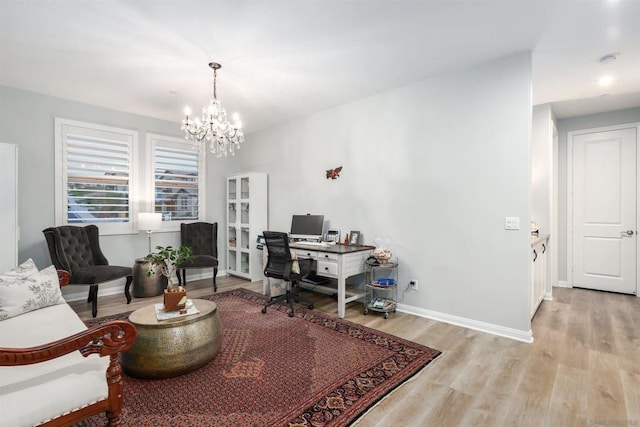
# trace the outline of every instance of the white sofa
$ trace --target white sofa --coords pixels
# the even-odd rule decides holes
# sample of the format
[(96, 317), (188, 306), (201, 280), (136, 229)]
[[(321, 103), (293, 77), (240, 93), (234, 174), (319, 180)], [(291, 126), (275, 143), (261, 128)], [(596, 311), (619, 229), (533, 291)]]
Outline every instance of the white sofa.
[[(51, 287), (38, 291), (40, 295), (48, 292), (48, 306), (34, 309), (32, 301), (23, 304), (22, 309), (31, 309), (23, 313), (14, 313), (17, 306), (14, 301), (27, 286), (31, 291), (37, 281), (29, 280), (30, 276), (18, 279), (0, 275), (0, 365), (0, 425), (7, 426), (52, 425), (69, 425), (96, 414), (106, 412), (106, 424), (118, 425), (122, 402), (123, 390), (121, 371), (117, 358), (118, 353), (129, 348), (135, 340), (136, 332), (134, 325), (123, 321), (108, 322), (88, 329), (71, 308)], [(69, 273), (60, 272), (55, 275), (56, 286), (60, 275), (61, 282), (68, 281)], [(50, 267), (48, 271), (48, 282), (52, 280)]]

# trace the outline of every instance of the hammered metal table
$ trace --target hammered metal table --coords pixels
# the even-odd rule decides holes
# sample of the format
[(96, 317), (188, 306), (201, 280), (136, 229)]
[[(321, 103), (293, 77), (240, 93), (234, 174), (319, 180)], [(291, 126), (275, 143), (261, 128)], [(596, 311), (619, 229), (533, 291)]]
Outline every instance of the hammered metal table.
[(139, 378), (154, 379), (168, 378), (184, 374), (200, 368), (213, 359), (220, 349), (222, 343), (223, 335), (216, 304), (209, 300), (193, 299), (193, 303), (200, 313), (167, 320), (157, 320), (153, 304), (137, 310), (130, 314), (129, 321), (136, 326), (138, 333), (136, 341), (130, 349), (120, 354), (120, 362), (124, 370), (128, 375)]

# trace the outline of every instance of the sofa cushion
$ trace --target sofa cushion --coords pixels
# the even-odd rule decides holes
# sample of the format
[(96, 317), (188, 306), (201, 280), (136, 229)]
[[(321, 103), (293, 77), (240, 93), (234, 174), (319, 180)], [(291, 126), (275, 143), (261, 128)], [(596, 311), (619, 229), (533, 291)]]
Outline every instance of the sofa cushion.
[[(109, 361), (108, 357), (101, 358), (94, 354), (86, 358), (76, 351), (67, 355), (45, 362), (32, 365), (0, 367), (0, 412), (2, 416), (2, 425), (36, 425), (46, 421), (57, 413), (56, 417), (108, 397), (108, 391), (105, 374)], [(59, 304), (0, 321), (0, 347), (21, 348), (36, 346), (55, 341), (69, 336), (86, 329), (84, 324), (67, 304)]]
[(0, 320), (7, 319), (28, 312), (50, 306), (65, 303), (60, 290), (58, 277), (55, 267), (51, 266), (43, 270), (24, 277), (17, 275), (13, 277), (4, 275), (0, 277)]

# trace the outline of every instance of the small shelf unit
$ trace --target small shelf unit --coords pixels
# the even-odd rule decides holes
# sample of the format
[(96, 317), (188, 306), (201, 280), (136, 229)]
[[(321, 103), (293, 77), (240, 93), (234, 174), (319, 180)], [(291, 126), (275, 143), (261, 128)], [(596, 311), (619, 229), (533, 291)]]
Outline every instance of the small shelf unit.
[(370, 259), (365, 262), (365, 288), (364, 313), (366, 315), (371, 311), (384, 313), (384, 318), (387, 319), (390, 313), (396, 311), (397, 303), (398, 267), (398, 263), (397, 259), (392, 259), (382, 263)]

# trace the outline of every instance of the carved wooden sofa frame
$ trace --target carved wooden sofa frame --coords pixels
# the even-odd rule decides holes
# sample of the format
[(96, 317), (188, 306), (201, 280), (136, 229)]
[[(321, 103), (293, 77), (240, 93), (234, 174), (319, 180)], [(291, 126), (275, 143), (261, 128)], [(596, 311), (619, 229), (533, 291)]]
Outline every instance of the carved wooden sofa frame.
[[(15, 366), (35, 364), (53, 359), (79, 350), (84, 358), (91, 354), (97, 354), (101, 357), (109, 357), (109, 364), (106, 373), (106, 379), (108, 390), (108, 399), (92, 403), (77, 410), (52, 419), (42, 424), (46, 426), (63, 426), (72, 425), (91, 416), (106, 412), (107, 425), (112, 426), (120, 425), (120, 416), (123, 399), (123, 384), (120, 365), (118, 361), (118, 353), (130, 348), (137, 336), (137, 331), (133, 325), (125, 321), (111, 321), (88, 329), (57, 341), (30, 348), (0, 348), (0, 366)], [(57, 270), (61, 286), (68, 284), (70, 277), (69, 272)], [(67, 390), (60, 390), (62, 394)]]

